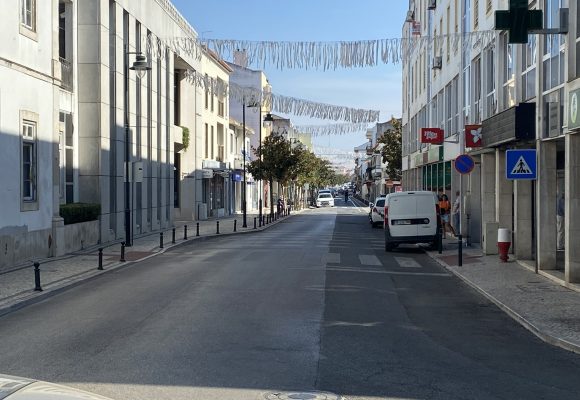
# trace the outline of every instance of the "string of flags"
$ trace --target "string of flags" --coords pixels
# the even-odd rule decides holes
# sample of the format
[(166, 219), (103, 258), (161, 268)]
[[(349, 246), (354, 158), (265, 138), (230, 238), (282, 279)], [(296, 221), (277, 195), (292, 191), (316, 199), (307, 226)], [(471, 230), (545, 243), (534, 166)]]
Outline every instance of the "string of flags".
[(151, 35), (145, 38), (147, 48), (152, 57), (165, 57), (167, 48), (177, 55), (185, 55), (199, 60), (206, 49), (212, 49), (221, 59), (232, 60), (241, 49), (248, 64), (258, 67), (271, 65), (279, 69), (303, 69), (332, 70), (343, 68), (373, 67), (382, 64), (396, 64), (409, 57), (413, 50), (427, 46), (435, 50), (436, 55), (449, 42), (455, 50), (461, 42), (464, 48), (486, 46), (492, 42), (498, 33), (494, 30), (472, 31), (437, 35), (350, 41), (324, 41), (316, 42), (294, 41), (256, 41), (232, 39), (203, 39), (187, 37), (178, 37), (162, 39)]

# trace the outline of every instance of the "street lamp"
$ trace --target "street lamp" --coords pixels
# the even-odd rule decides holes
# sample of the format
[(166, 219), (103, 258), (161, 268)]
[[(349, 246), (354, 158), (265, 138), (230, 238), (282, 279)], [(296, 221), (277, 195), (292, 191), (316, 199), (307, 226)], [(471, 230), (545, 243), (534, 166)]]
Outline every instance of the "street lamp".
[[(268, 112), (264, 118), (263, 122), (269, 127), (273, 122), (274, 120), (271, 113)], [(262, 121), (261, 119), (262, 111), (260, 108), (260, 124), (259, 135), (260, 147), (262, 143), (261, 127), (262, 129)], [(262, 202), (263, 188), (263, 184), (262, 182), (261, 189), (262, 193), (260, 195), (259, 205), (260, 209), (259, 214), (260, 212), (260, 218), (262, 214)], [(260, 152), (260, 161), (259, 165), (260, 169), (260, 174), (262, 171), (262, 152)], [(271, 186), (269, 189), (269, 193), (271, 194), (273, 189)], [(273, 206), (271, 203), (271, 210)]]
[[(130, 136), (129, 105), (129, 70), (135, 71), (139, 79), (142, 79), (145, 75), (147, 71), (151, 70), (148, 64), (147, 59), (141, 52), (128, 52), (128, 45), (124, 45), (124, 51), (125, 55), (124, 60), (125, 78), (124, 82), (125, 90), (125, 161), (125, 208), (124, 212), (125, 218), (125, 246), (132, 246), (131, 223), (131, 192), (130, 171)], [(136, 60), (130, 68), (129, 66), (129, 54), (136, 54)]]
[(243, 186), (242, 190), (243, 190), (242, 194), (243, 198), (243, 220), (242, 227), (247, 229), (247, 197), (246, 192), (247, 188), (246, 173), (246, 136), (245, 113), (245, 107), (246, 109), (245, 98), (243, 102), (242, 113), (243, 137)]

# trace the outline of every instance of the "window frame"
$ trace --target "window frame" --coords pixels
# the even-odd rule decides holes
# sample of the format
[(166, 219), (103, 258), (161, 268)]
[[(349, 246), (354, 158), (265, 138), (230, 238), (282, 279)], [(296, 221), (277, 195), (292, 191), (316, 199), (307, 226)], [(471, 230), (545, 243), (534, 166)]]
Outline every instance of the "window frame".
[[(38, 201), (39, 197), (38, 188), (38, 123), (39, 118), (38, 114), (27, 111), (20, 111), (20, 185), (20, 189), (21, 211), (34, 211), (38, 210)], [(25, 169), (29, 168), (29, 176), (28, 183), (30, 192), (30, 196), (25, 196)], [(30, 161), (25, 166), (25, 148), (28, 149)]]
[[(20, 34), (29, 38), (33, 40), (37, 41), (37, 26), (38, 22), (37, 1), (35, 0), (20, 0), (19, 5), (19, 28)], [(30, 15), (30, 25), (26, 20)], [(30, 1), (30, 11), (27, 7)]]

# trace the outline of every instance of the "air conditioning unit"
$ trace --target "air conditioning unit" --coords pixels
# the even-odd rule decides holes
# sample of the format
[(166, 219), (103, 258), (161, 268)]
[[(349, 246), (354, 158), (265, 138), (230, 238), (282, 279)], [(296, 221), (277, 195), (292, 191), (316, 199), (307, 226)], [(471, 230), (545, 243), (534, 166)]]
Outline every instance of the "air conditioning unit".
[(430, 10), (434, 10), (436, 7), (436, 0), (428, 0), (427, 9)]
[(439, 69), (439, 71), (442, 67), (442, 56), (435, 56), (433, 60), (433, 64), (432, 69)]

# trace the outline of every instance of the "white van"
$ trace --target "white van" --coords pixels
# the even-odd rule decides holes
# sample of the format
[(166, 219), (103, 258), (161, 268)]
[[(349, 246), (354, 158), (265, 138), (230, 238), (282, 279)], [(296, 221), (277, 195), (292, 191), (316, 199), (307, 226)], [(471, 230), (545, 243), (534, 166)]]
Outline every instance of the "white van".
[(433, 192), (427, 191), (409, 191), (388, 194), (385, 201), (384, 215), (385, 250), (390, 251), (400, 244), (407, 243), (411, 244), (420, 243), (429, 243), (433, 248), (437, 246), (439, 238), (440, 226), (437, 197)]

